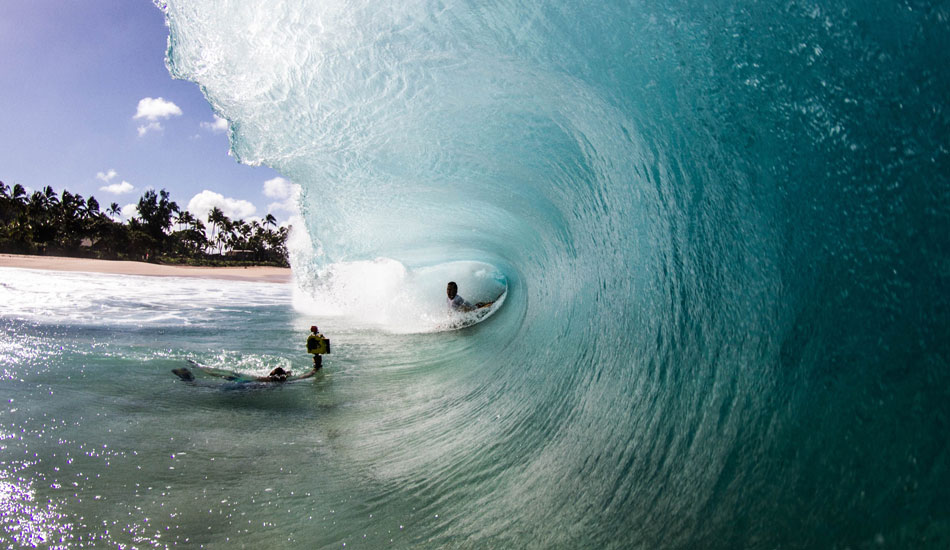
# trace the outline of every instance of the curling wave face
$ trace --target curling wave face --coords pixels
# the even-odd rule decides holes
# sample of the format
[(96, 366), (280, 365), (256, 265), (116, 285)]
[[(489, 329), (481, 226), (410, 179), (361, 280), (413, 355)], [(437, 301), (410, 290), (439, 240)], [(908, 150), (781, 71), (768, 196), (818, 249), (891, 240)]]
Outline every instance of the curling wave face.
[[(740, 2), (720, 7), (684, 2), (598, 6), (455, 2), (269, 2), (171, 0), (165, 7), (170, 30), (169, 65), (173, 75), (198, 82), (218, 113), (230, 120), (232, 152), (243, 162), (269, 165), (302, 186), (301, 207), (312, 245), (295, 253), (299, 309), (340, 312), (392, 332), (429, 332), (443, 326), (433, 311), (453, 270), (506, 292), (505, 303), (464, 348), (417, 347), (411, 361), (423, 366), (451, 359), (465, 396), (430, 413), (444, 419), (438, 426), (424, 420), (425, 403), (403, 416), (399, 442), (381, 433), (372, 441), (388, 467), (373, 469), (402, 495), (454, 504), (454, 519), (423, 521), (418, 540), (495, 546), (744, 547), (867, 545), (879, 539), (921, 543), (947, 537), (947, 528), (924, 517), (947, 517), (947, 502), (934, 490), (950, 481), (945, 467), (948, 373), (946, 270), (948, 222), (947, 73), (938, 53), (948, 44), (947, 8), (919, 3), (892, 5)], [(439, 440), (441, 452), (424, 452), (430, 440)]]

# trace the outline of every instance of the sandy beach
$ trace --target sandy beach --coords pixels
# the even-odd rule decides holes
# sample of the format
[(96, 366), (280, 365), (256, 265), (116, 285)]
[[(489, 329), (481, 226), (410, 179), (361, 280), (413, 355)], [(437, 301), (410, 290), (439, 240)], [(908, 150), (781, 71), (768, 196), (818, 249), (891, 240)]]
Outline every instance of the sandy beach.
[(52, 270), (168, 277), (191, 277), (279, 283), (288, 283), (291, 279), (291, 269), (285, 268), (259, 266), (255, 267), (204, 267), (163, 265), (131, 261), (114, 261), (64, 257), (0, 254), (0, 267)]

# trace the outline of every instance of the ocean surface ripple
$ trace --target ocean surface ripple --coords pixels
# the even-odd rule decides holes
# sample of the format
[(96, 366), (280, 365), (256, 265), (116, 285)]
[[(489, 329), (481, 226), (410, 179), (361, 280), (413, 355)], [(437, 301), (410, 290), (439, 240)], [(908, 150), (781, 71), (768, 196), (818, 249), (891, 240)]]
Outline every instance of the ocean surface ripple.
[[(168, 0), (169, 64), (172, 75), (198, 83), (217, 112), (230, 121), (232, 153), (243, 162), (271, 166), (302, 187), (301, 206), (312, 247), (295, 255), (298, 309), (319, 315), (318, 303), (334, 303), (353, 325), (414, 342), (380, 352), (392, 361), (367, 389), (382, 400), (348, 454), (354, 469), (374, 480), (358, 510), (370, 515), (408, 506), (415, 510), (411, 543), (431, 547), (691, 548), (944, 547), (949, 544), (950, 322), (950, 187), (948, 177), (950, 8), (944, 2), (623, 2), (601, 5), (497, 1), (283, 2)], [(447, 339), (428, 313), (441, 302), (445, 281), (457, 275), (467, 299), (504, 289), (507, 300), (490, 318)], [(345, 540), (373, 522), (355, 512), (323, 542)]]

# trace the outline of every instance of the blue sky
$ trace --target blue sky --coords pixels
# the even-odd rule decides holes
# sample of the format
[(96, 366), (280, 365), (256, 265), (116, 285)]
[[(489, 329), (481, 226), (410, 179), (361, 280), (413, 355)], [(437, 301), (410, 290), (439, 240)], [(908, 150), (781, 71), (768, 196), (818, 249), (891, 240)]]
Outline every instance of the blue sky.
[[(183, 208), (198, 194), (203, 205), (223, 200), (222, 206), (234, 217), (262, 217), (268, 213), (268, 206), (286, 199), (288, 187), (279, 180), (270, 182), (270, 197), (264, 194), (264, 183), (280, 176), (270, 168), (239, 165), (228, 153), (227, 133), (215, 125), (212, 110), (194, 83), (171, 79), (163, 61), (168, 40), (163, 13), (148, 0), (1, 0), (0, 5), (0, 180), (11, 186), (18, 183), (34, 191), (50, 184), (58, 193), (65, 189), (87, 196), (94, 195), (102, 205), (135, 203), (147, 188), (166, 189)], [(279, 221), (288, 219), (290, 211), (272, 209)]]

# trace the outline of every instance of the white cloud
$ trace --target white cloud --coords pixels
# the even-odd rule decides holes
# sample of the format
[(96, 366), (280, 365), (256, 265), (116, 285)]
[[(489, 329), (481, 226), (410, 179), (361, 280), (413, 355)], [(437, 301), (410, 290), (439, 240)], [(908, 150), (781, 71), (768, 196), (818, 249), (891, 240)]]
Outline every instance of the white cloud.
[(117, 173), (115, 169), (110, 169), (106, 172), (99, 172), (96, 174), (96, 178), (108, 184), (113, 178), (117, 176)]
[(228, 121), (225, 119), (215, 114), (213, 122), (200, 122), (201, 127), (207, 130), (211, 131), (215, 133), (222, 133), (228, 130)]
[(269, 213), (271, 213), (279, 211), (283, 211), (293, 213), (298, 213), (298, 208), (295, 202), (290, 200), (285, 201), (269, 203), (267, 209)]
[(204, 190), (196, 195), (188, 202), (187, 210), (202, 220), (206, 220), (208, 213), (212, 208), (217, 207), (223, 211), (225, 215), (232, 219), (246, 219), (255, 214), (257, 209), (253, 204), (246, 200), (225, 197), (218, 193), (208, 190)]
[(143, 118), (149, 121), (156, 121), (160, 119), (166, 119), (172, 116), (181, 116), (182, 112), (180, 108), (172, 102), (167, 101), (160, 97), (156, 98), (147, 97), (140, 100), (137, 107), (137, 112), (132, 119), (139, 119)]
[(121, 207), (120, 211), (120, 215), (123, 220), (127, 220), (138, 215), (137, 204), (128, 204)]
[(281, 177), (276, 177), (264, 182), (263, 187), (263, 193), (268, 197), (282, 199), (289, 198), (295, 185)]
[(263, 192), (265, 196), (279, 200), (268, 205), (268, 212), (282, 210), (294, 214), (298, 212), (298, 201), (300, 193), (300, 186), (280, 177), (275, 178), (265, 181), (263, 185)]
[(150, 131), (161, 131), (165, 128), (159, 123), (155, 122), (148, 123), (150, 124), (139, 126), (137, 129), (139, 137), (143, 136)]
[(135, 187), (128, 182), (123, 180), (121, 183), (116, 183), (100, 187), (100, 190), (115, 194), (123, 194), (131, 192)]

